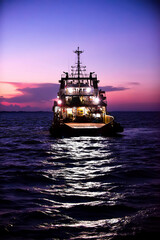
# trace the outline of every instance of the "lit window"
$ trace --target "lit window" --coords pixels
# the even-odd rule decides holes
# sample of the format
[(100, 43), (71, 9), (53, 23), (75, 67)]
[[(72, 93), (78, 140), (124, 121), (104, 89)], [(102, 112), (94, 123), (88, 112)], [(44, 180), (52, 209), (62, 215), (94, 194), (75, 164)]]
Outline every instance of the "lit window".
[(94, 97), (93, 100), (95, 104), (97, 104), (101, 101), (100, 100), (98, 97)]
[(72, 114), (72, 108), (67, 108), (67, 114)]
[(72, 88), (68, 88), (68, 91), (70, 94), (73, 93), (74, 89)]
[(60, 105), (62, 104), (62, 100), (60, 99), (57, 101), (59, 106)]
[(89, 93), (91, 92), (91, 88), (86, 88), (86, 92)]

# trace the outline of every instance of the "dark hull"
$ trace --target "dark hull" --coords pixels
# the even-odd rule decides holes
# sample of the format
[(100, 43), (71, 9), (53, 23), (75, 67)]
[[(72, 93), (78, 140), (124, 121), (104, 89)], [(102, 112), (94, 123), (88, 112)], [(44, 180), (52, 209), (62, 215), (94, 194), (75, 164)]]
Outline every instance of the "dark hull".
[(52, 136), (58, 137), (75, 136), (111, 136), (116, 135), (119, 133), (123, 132), (123, 127), (118, 123), (115, 122), (111, 124), (107, 124), (102, 127), (98, 128), (91, 128), (93, 127), (87, 128), (73, 128), (65, 124), (59, 125), (53, 123), (53, 124), (50, 128), (50, 132)]

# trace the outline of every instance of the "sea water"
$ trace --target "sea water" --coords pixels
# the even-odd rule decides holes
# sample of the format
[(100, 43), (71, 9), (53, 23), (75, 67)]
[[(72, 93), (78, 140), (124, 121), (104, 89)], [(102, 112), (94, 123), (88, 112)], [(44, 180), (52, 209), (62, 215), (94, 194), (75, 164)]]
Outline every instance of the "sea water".
[(106, 239), (110, 240), (129, 239), (144, 239), (148, 236), (152, 239), (159, 239), (160, 231), (160, 142), (160, 114), (156, 112), (117, 112), (113, 113), (124, 128), (124, 132), (119, 136), (112, 137), (88, 136), (65, 138), (55, 138), (50, 135), (48, 130), (52, 121), (52, 112), (19, 112), (15, 113), (3, 112), (0, 116), (0, 227), (0, 239), (7, 239), (96, 239)]

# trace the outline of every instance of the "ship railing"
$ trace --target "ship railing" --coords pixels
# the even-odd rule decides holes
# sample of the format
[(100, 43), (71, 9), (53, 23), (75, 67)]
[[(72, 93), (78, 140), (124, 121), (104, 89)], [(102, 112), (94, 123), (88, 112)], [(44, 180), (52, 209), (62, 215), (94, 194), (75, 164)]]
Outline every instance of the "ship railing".
[[(61, 78), (66, 79), (73, 79), (73, 80), (78, 78), (78, 75), (76, 74), (65, 74), (65, 73), (61, 75)], [(80, 79), (86, 79), (97, 78), (97, 74), (91, 74), (93, 75), (87, 74), (80, 74)]]
[[(97, 105), (97, 104), (98, 103), (94, 103), (93, 101), (81, 101), (80, 104), (78, 104), (79, 107), (83, 106), (82, 107), (84, 106), (85, 107), (96, 107)], [(64, 104), (64, 106), (68, 107), (72, 107), (75, 106), (75, 103), (71, 101), (72, 102), (68, 101), (65, 101)], [(106, 105), (100, 104), (98, 104), (98, 105), (105, 106)]]
[(65, 96), (93, 96), (94, 94), (94, 89), (89, 88), (87, 89), (83, 88), (85, 89), (81, 88), (83, 89), (77, 89), (79, 90), (73, 89), (72, 91), (72, 87), (71, 89), (68, 90), (67, 88), (65, 91)]

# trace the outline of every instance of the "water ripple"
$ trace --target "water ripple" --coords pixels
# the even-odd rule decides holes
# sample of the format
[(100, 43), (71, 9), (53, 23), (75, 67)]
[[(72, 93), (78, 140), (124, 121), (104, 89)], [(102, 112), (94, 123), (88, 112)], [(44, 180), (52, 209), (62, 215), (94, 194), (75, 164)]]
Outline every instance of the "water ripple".
[(144, 239), (149, 236), (156, 239), (159, 233), (160, 214), (159, 195), (160, 174), (159, 129), (159, 118), (158, 113), (152, 113), (152, 118), (149, 113), (140, 114), (141, 122), (137, 120), (137, 113), (119, 113), (118, 119), (122, 122), (125, 127), (124, 134), (120, 137), (78, 137), (55, 139), (49, 135), (48, 129), (52, 116), (50, 113), (3, 113), (1, 117), (0, 162), (0, 216), (1, 220), (0, 229), (2, 239), (24, 239), (24, 235), (28, 239), (105, 239), (112, 240)]

